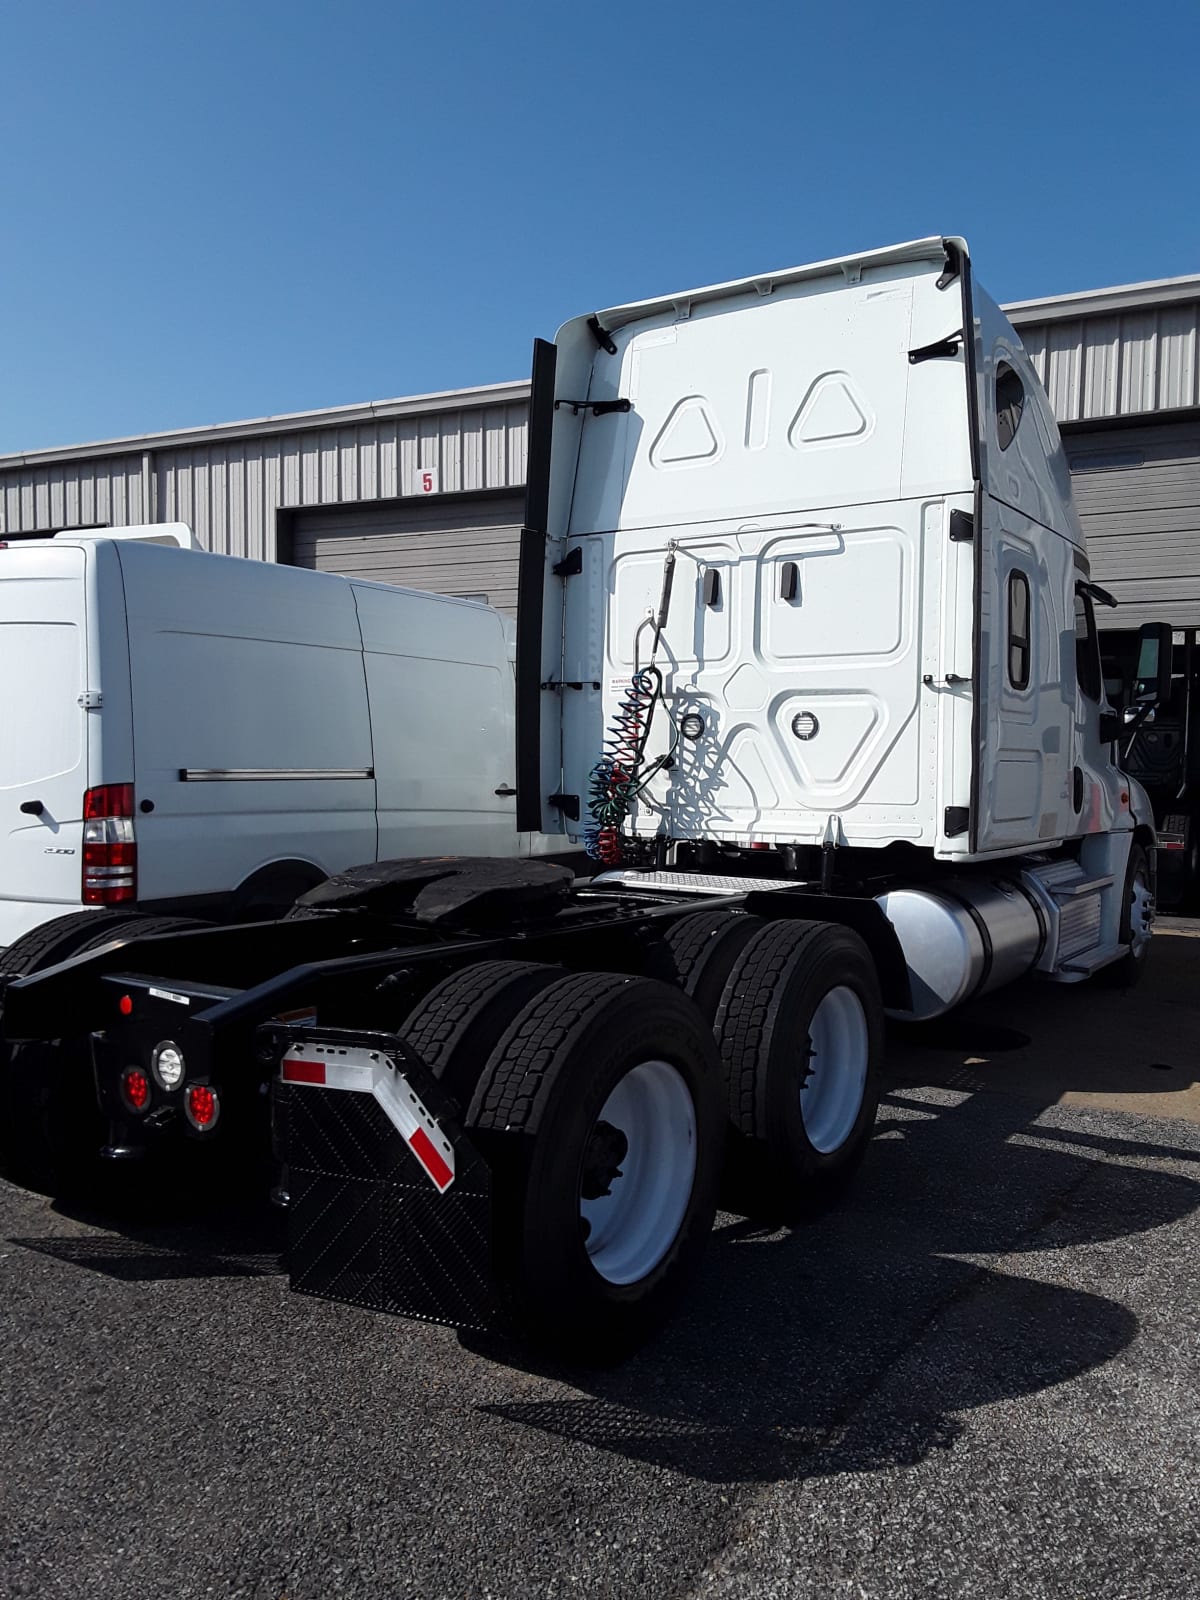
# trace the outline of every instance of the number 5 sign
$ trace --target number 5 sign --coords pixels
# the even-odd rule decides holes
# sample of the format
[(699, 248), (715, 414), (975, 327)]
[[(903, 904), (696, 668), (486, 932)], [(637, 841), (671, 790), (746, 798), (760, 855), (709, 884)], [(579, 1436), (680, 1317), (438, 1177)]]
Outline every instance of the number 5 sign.
[(439, 490), (439, 472), (437, 467), (420, 467), (414, 472), (411, 492), (420, 495), (438, 494)]

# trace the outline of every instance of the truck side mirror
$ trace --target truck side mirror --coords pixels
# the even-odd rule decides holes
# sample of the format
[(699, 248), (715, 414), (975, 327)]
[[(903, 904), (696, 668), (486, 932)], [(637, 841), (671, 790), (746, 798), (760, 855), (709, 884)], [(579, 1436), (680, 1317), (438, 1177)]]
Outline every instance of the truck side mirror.
[(1173, 646), (1171, 625), (1167, 623), (1147, 623), (1139, 629), (1139, 653), (1134, 688), (1134, 702), (1136, 706), (1157, 707), (1165, 704), (1170, 696), (1171, 689)]

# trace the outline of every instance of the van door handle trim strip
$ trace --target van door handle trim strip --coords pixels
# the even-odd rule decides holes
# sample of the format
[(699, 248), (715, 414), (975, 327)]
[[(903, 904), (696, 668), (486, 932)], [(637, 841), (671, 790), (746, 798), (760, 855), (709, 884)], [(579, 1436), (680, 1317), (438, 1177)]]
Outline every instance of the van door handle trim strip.
[(185, 782), (272, 781), (355, 780), (374, 779), (374, 767), (353, 769), (179, 769), (179, 780)]

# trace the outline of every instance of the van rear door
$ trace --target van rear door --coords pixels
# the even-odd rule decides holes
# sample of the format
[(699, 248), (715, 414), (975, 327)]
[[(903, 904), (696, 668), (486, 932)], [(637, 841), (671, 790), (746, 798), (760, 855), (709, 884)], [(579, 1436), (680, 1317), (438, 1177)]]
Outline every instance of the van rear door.
[(34, 921), (13, 902), (58, 902), (65, 906), (80, 903), (83, 794), (87, 787), (88, 715), (83, 703), (86, 685), (85, 551), (77, 546), (41, 546), (0, 550), (0, 944), (7, 944)]

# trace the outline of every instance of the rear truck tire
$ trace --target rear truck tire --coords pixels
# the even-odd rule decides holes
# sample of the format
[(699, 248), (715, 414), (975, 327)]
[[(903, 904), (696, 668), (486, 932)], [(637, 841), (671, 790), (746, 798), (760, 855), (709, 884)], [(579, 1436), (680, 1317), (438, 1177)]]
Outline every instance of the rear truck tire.
[(1144, 847), (1136, 842), (1131, 845), (1126, 873), (1119, 930), (1119, 941), (1125, 948), (1125, 954), (1098, 972), (1097, 977), (1104, 988), (1131, 989), (1141, 980), (1149, 953), (1154, 910), (1149, 857)]
[(804, 921), (770, 922), (749, 941), (730, 973), (713, 1025), (726, 1082), (731, 1130), (722, 1204), (743, 1214), (787, 1221), (821, 1208), (834, 1200), (865, 1157), (877, 1111), (885, 1019), (878, 977), (869, 949), (857, 933), (836, 924)]
[(693, 999), (703, 1015), (712, 1023), (733, 966), (751, 939), (767, 925), (763, 918), (726, 908), (696, 912), (679, 918), (669, 924), (648, 965), (648, 974), (674, 984)]
[[(54, 1195), (93, 1191), (100, 1178), (99, 1152), (105, 1140), (106, 1125), (97, 1100), (89, 1040), (81, 1035), (59, 1039), (29, 1041), (6, 1047), (0, 1053), (0, 1157), (5, 1175), (36, 1191)], [(15, 955), (24, 963), (18, 975), (25, 976), (96, 948), (135, 928), (139, 936), (152, 936), (204, 925), (197, 920), (115, 911), (71, 914), (33, 931), (8, 949), (6, 962)], [(37, 943), (35, 935), (44, 933), (48, 937)], [(16, 970), (6, 964), (3, 970), (10, 975)]]
[(8, 976), (25, 976), (68, 958), (103, 934), (113, 938), (123, 925), (140, 920), (143, 915), (137, 911), (113, 909), (72, 912), (50, 920), (29, 931), (0, 954), (0, 974)]
[(725, 1138), (719, 1067), (709, 1025), (686, 995), (655, 980), (611, 974), (582, 973), (560, 977), (528, 1002), (494, 1048), (475, 1089), (466, 1119), (473, 1138), (492, 1168), (497, 1270), (511, 1313), (528, 1337), (565, 1355), (600, 1365), (618, 1361), (650, 1335), (669, 1314), (712, 1228)]
[[(124, 926), (141, 918), (139, 912), (115, 909), (66, 913), (30, 930), (0, 954), (0, 976), (25, 977), (67, 959), (96, 940), (114, 937)], [(36, 1178), (40, 1165), (37, 1139), (30, 1143), (30, 1122), (38, 1123), (41, 1119), (29, 1102), (29, 1075), (13, 1061), (27, 1047), (0, 1044), (0, 1173), (21, 1182)]]
[(415, 1051), (457, 1104), (459, 1119), (470, 1104), (478, 1079), (500, 1037), (530, 1000), (564, 975), (562, 968), (534, 963), (498, 960), (482, 962), (457, 971), (442, 981), (419, 1002), (399, 1029), (399, 1036)]

